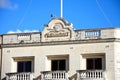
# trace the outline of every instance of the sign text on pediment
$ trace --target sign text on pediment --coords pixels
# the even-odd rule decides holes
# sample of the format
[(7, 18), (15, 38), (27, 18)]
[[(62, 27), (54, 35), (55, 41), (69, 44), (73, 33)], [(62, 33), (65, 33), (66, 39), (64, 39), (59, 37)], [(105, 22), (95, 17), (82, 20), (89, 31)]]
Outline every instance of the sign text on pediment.
[(61, 31), (57, 32), (50, 32), (45, 34), (45, 38), (49, 38), (58, 37), (68, 37), (69, 36), (69, 32), (64, 32)]
[(71, 23), (69, 23), (63, 19), (61, 18), (57, 18), (53, 19), (46, 25), (44, 30), (42, 32), (42, 40), (43, 42), (47, 42), (48, 40), (48, 42), (53, 41), (62, 41), (73, 40), (74, 38), (74, 31), (72, 27), (73, 26), (69, 24)]

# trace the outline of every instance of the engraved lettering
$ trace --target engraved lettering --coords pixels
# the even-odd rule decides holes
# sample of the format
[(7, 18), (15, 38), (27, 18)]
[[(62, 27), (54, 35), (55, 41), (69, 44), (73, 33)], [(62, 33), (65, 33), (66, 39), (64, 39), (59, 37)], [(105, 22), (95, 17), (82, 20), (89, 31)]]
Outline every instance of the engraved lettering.
[(48, 32), (50, 33), (46, 33), (45, 36), (46, 38), (59, 37), (66, 37), (70, 34), (67, 32)]

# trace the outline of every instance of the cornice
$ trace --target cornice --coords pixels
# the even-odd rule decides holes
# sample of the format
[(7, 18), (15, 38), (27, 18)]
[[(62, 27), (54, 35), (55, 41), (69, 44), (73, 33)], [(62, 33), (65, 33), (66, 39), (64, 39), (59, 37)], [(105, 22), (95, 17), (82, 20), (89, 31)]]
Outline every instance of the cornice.
[(90, 44), (97, 43), (101, 43), (114, 42), (120, 42), (120, 39), (116, 38), (109, 38), (105, 39), (93, 39), (89, 40), (91, 39), (87, 40), (77, 40), (63, 41), (57, 41), (49, 42), (45, 42), (31, 43), (21, 43), (7, 44), (1, 44), (1, 48), (8, 48), (21, 47), (25, 47), (38, 46), (46, 46), (59, 45), (65, 45), (78, 44), (86, 44), (90, 43), (88, 44), (92, 43)]

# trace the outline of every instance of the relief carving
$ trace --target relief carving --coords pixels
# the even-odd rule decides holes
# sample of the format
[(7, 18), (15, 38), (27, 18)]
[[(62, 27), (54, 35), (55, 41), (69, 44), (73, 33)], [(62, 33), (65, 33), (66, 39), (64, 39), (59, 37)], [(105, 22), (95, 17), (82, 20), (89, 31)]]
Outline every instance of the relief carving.
[(57, 32), (52, 32), (46, 33), (44, 37), (47, 38), (60, 37), (67, 37), (69, 34), (69, 32), (64, 32), (61, 31)]
[(71, 26), (73, 25), (66, 25), (68, 24), (65, 20), (58, 18), (51, 20), (45, 28), (43, 32), (42, 33), (42, 40), (43, 42), (50, 41), (61, 41), (68, 40), (72, 40), (74, 36), (73, 37), (74, 33), (74, 32)]

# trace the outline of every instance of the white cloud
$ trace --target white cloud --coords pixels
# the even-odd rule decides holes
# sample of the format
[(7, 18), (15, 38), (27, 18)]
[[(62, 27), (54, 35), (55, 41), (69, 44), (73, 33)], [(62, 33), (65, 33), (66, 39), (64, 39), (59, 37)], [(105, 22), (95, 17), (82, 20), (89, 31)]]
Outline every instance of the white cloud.
[(40, 32), (37, 30), (28, 30), (20, 31), (22, 30), (19, 30), (15, 31), (10, 31), (6, 32), (9, 34), (14, 33), (27, 33), (36, 32)]
[(40, 32), (37, 30), (24, 30), (23, 32), (25, 33), (30, 32)]
[(18, 30), (16, 31), (10, 31), (6, 32), (9, 34), (14, 33), (22, 33), (22, 31)]
[(15, 9), (19, 6), (16, 4), (11, 4), (13, 3), (9, 0), (0, 0), (0, 8), (7, 9)]

